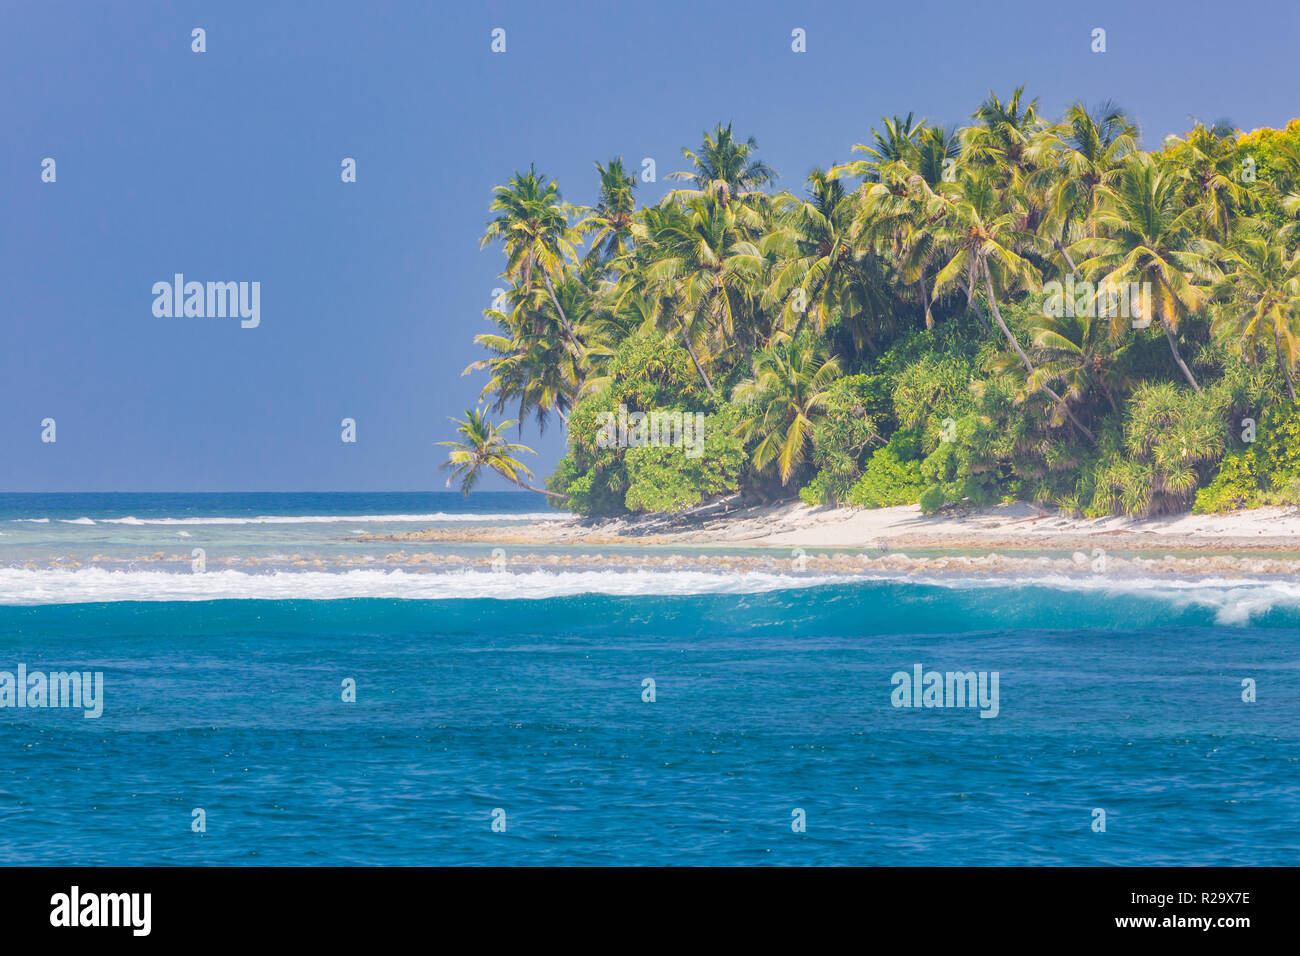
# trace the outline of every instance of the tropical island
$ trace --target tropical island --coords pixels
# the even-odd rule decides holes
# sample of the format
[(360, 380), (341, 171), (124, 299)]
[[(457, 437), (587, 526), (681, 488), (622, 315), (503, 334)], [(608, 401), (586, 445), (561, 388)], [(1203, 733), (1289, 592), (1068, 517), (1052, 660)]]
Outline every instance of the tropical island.
[[(465, 370), (488, 374), (479, 409), (467, 410), (446, 466), (467, 493), (487, 469), (577, 515), (621, 521), (640, 515), (709, 514), (738, 505), (795, 512), (841, 505), (936, 516), (998, 506), (1063, 520), (1173, 521), (1247, 508), (1280, 515), (1300, 504), (1300, 425), (1294, 379), (1300, 352), (1300, 120), (1251, 132), (1201, 123), (1148, 152), (1121, 107), (1074, 105), (1052, 121), (1018, 88), (1005, 100), (990, 92), (965, 127), (948, 131), (908, 116), (888, 118), (848, 160), (811, 173), (801, 194), (770, 190), (777, 174), (758, 157), (758, 144), (720, 124), (684, 155), (690, 167), (659, 204), (637, 205), (638, 178), (618, 158), (597, 165), (600, 199), (590, 209), (565, 203), (557, 184), (531, 166), (496, 188), (483, 245), (501, 244), (508, 290), (485, 314), (495, 329), (474, 338), (490, 355)], [(536, 485), (507, 429), (527, 419), (566, 428), (567, 453), (542, 487)], [(701, 422), (689, 445), (676, 422)]]

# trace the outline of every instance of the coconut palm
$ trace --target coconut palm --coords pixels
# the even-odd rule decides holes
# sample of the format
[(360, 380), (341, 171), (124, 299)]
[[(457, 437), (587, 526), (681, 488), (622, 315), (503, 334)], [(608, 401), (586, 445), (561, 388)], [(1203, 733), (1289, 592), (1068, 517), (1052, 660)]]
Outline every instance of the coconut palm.
[(1016, 88), (1005, 103), (992, 90), (971, 116), (978, 122), (962, 131), (962, 143), (967, 160), (973, 165), (993, 170), (997, 173), (1000, 187), (1010, 185), (1036, 166), (1034, 150), (1035, 138), (1046, 126), (1038, 113), (1036, 99), (1024, 103), (1024, 86)]
[[(491, 357), (471, 363), (462, 374), (485, 369), (491, 374), (481, 393), (481, 400), (494, 395), (493, 411), (500, 412), (511, 403), (518, 402), (517, 420), (521, 422), (530, 414), (535, 414), (539, 429), (544, 432), (553, 411), (564, 421), (582, 387), (587, 371), (586, 350), (577, 355), (566, 347), (557, 313), (547, 296), (515, 287), (506, 297), (512, 306), (508, 313), (493, 309), (485, 310), (485, 316), (499, 326), (500, 332), (480, 334), (473, 341), (492, 352)], [(566, 275), (556, 289), (556, 297), (571, 314), (585, 314), (590, 294), (575, 275)]]
[(1288, 256), (1284, 246), (1265, 235), (1257, 236), (1242, 235), (1233, 243), (1230, 270), (1222, 285), (1234, 293), (1230, 305), (1245, 308), (1241, 313), (1230, 313), (1221, 325), (1235, 339), (1249, 359), (1266, 339), (1270, 339), (1279, 365), (1283, 372), (1289, 396), (1293, 403), (1297, 400), (1292, 371), (1300, 357), (1300, 323), (1297, 318), (1300, 307), (1300, 256)]
[(591, 264), (602, 265), (626, 253), (631, 237), (631, 229), (636, 207), (635, 195), (636, 175), (627, 173), (621, 158), (615, 158), (606, 166), (595, 164), (600, 174), (600, 196), (594, 209), (582, 225), (591, 232), (587, 262)]
[(762, 349), (754, 356), (752, 376), (736, 385), (732, 400), (748, 408), (736, 432), (747, 442), (757, 442), (752, 453), (753, 464), (760, 472), (775, 461), (783, 485), (787, 484), (805, 458), (813, 439), (814, 425), (823, 417), (830, 386), (841, 371), (836, 358), (828, 359), (815, 345), (785, 340)]
[(497, 238), (503, 243), (507, 257), (506, 277), (516, 281), (526, 293), (532, 291), (535, 278), (539, 276), (557, 312), (561, 327), (573, 350), (578, 351), (580, 344), (571, 322), (555, 294), (553, 280), (560, 275), (568, 264), (577, 262), (576, 246), (582, 239), (582, 229), (571, 226), (570, 217), (579, 211), (562, 201), (558, 186), (530, 166), (526, 173), (516, 172), (508, 185), (494, 187), (494, 198), (489, 208), (498, 214), (488, 225), (480, 243), (483, 248)]
[(904, 284), (913, 287), (923, 311), (927, 330), (934, 328), (933, 301), (928, 287), (931, 265), (938, 254), (934, 244), (936, 186), (953, 178), (961, 146), (955, 137), (938, 128), (925, 126), (925, 121), (915, 122), (911, 113), (904, 119), (884, 119), (885, 133), (873, 130), (876, 146), (857, 145), (853, 149), (867, 153), (872, 159), (855, 161), (832, 168), (827, 175), (855, 174), (865, 181), (855, 198), (856, 214), (850, 236), (859, 247), (873, 255), (884, 253), (891, 257)]
[(1224, 253), (1215, 243), (1202, 237), (1196, 228), (1202, 210), (1185, 206), (1180, 196), (1181, 183), (1176, 174), (1160, 166), (1143, 153), (1126, 163), (1114, 187), (1097, 186), (1100, 201), (1094, 217), (1101, 236), (1083, 238), (1071, 246), (1071, 251), (1089, 256), (1078, 265), (1101, 288), (1123, 288), (1128, 283), (1150, 283), (1156, 320), (1160, 322), (1177, 367), (1197, 394), (1202, 390), (1181, 355), (1176, 335), (1184, 317), (1199, 312), (1205, 303), (1205, 290), (1197, 281), (1214, 281), (1222, 276), (1214, 260)]
[(1206, 237), (1219, 242), (1225, 241), (1231, 231), (1233, 219), (1246, 210), (1249, 195), (1237, 179), (1239, 170), (1235, 131), (1225, 121), (1208, 126), (1198, 122), (1185, 138), (1174, 136), (1168, 138), (1163, 157), (1178, 178), (1183, 202), (1194, 210), (1201, 231)]
[(705, 367), (707, 361), (706, 340), (711, 333), (707, 317), (694, 312), (690, 317), (680, 305), (680, 284), (677, 270), (669, 266), (655, 275), (654, 268), (659, 261), (670, 256), (680, 237), (689, 229), (687, 213), (678, 202), (665, 202), (657, 206), (642, 209), (631, 225), (634, 242), (631, 251), (609, 264), (615, 276), (605, 295), (608, 316), (627, 316), (628, 307), (635, 309), (635, 320), (639, 326), (649, 319), (666, 332), (679, 336), (697, 372), (710, 392), (715, 389)]
[[(1025, 381), (1027, 392), (1036, 391), (1044, 382), (1056, 385), (1065, 402), (1084, 407), (1095, 393), (1100, 392), (1114, 414), (1120, 412), (1116, 396), (1128, 390), (1132, 384), (1117, 366), (1129, 344), (1116, 344), (1107, 319), (1085, 314), (1069, 316), (1034, 315), (1029, 322), (1033, 351), (1036, 359), (1035, 370)], [(1056, 424), (1063, 423), (1064, 414), (1058, 412)], [(1008, 356), (1000, 361), (1005, 365), (1015, 360)]]
[(645, 272), (651, 284), (673, 300), (673, 313), (695, 365), (710, 392), (714, 388), (695, 345), (702, 342), (718, 350), (738, 342), (751, 346), (765, 331), (754, 327), (751, 321), (764, 256), (749, 236), (763, 227), (760, 213), (740, 203), (726, 203), (711, 195), (698, 195), (686, 201), (680, 214), (659, 218), (653, 240), (657, 253)]
[(1019, 288), (1031, 293), (1036, 292), (1042, 280), (1031, 262), (1020, 254), (1017, 249), (1034, 246), (1037, 238), (1019, 228), (1024, 215), (995, 186), (996, 171), (970, 170), (955, 184), (945, 184), (940, 188), (945, 215), (936, 239), (951, 255), (934, 280), (936, 294), (963, 285), (968, 306), (973, 308), (987, 327), (976, 296), (982, 286), (998, 329), (1027, 372), (1030, 381), (1053, 400), (1056, 409), (1090, 440), (1095, 440), (1093, 434), (1074, 414), (1065, 401), (1036, 370), (1034, 364), (1004, 321), (998, 303), (999, 295)]
[(846, 191), (840, 179), (816, 168), (809, 176), (809, 197), (801, 201), (787, 193), (776, 197), (773, 204), (774, 222), (759, 244), (762, 251), (771, 258), (770, 276), (761, 300), (763, 308), (780, 308), (779, 335), (792, 335), (805, 323), (820, 334), (825, 332), (829, 322), (837, 318), (855, 350), (865, 344), (874, 351), (873, 331), (890, 322), (897, 303), (890, 292), (882, 261), (864, 245), (854, 227), (859, 197)]
[(697, 191), (715, 194), (724, 204), (734, 197), (748, 198), (757, 195), (757, 191), (777, 178), (775, 171), (765, 163), (752, 157), (759, 147), (753, 136), (742, 142), (735, 139), (730, 122), (724, 127), (719, 123), (712, 133), (706, 133), (698, 151), (682, 147), (683, 156), (692, 162), (693, 170), (672, 173), (666, 178), (689, 181), (694, 184)]
[[(1065, 260), (1071, 273), (1077, 273), (1077, 268), (1066, 247), (1066, 242), (1095, 232), (1093, 214), (1097, 206), (1099, 186), (1114, 186), (1125, 158), (1137, 150), (1136, 129), (1122, 109), (1109, 102), (1091, 111), (1081, 103), (1068, 107), (1063, 121), (1045, 131), (1044, 144), (1050, 153), (1044, 170), (1048, 178), (1049, 206), (1042, 228)], [(1070, 235), (1072, 229), (1078, 230), (1078, 235)]]
[(507, 441), (501, 433), (515, 422), (511, 420), (495, 424), (488, 421), (481, 409), (465, 410), (466, 420), (450, 419), (457, 426), (457, 432), (463, 436), (459, 441), (443, 441), (436, 444), (452, 447), (448, 460), (440, 466), (440, 470), (451, 469), (447, 487), (459, 480), (461, 492), (467, 496), (478, 481), (484, 468), (490, 469), (523, 489), (561, 499), (568, 496), (529, 485), (523, 479), (532, 477), (531, 471), (514, 456), (521, 452), (536, 453), (529, 447)]

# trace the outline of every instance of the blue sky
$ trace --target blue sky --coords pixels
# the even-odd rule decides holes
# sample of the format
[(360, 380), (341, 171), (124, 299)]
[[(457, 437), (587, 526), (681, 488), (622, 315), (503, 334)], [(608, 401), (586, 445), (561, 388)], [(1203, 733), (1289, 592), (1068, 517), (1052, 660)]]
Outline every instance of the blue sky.
[[(961, 124), (990, 88), (1003, 95), (1022, 82), (1053, 117), (1071, 102), (1113, 99), (1131, 110), (1149, 146), (1198, 119), (1229, 119), (1243, 129), (1282, 125), (1300, 111), (1300, 8), (1291, 0), (1265, 0), (1233, 8), (1210, 2), (986, 3), (571, 3), (137, 3), (8, 3), (0, 13), (0, 310), (0, 491), (153, 490), (440, 490), (438, 439), (454, 437), (446, 417), (474, 404), (484, 377), (460, 372), (481, 354), (473, 344), (503, 261), (498, 251), (478, 249), (493, 186), (531, 162), (559, 181), (566, 199), (587, 204), (595, 195), (594, 160), (655, 158), (660, 182), (640, 187), (642, 200), (657, 201), (685, 146), (720, 119), (759, 139), (762, 156), (796, 189), (811, 167), (845, 159), (883, 115), (913, 111), (941, 124)], [(193, 280), (261, 282), (261, 325), (243, 330), (237, 319), (155, 318), (151, 285), (178, 272)], [(524, 428), (541, 475), (562, 455), (562, 433)], [(357, 159), (358, 182), (340, 182), (342, 158)], [(1107, 29), (1107, 53), (1090, 52), (1092, 28)], [(357, 420), (357, 443), (339, 440), (344, 417)], [(57, 443), (41, 443), (41, 420), (57, 421)], [(206, 29), (207, 53), (190, 52), (194, 27)], [(41, 183), (43, 158), (57, 160), (57, 182)], [(506, 29), (507, 53), (492, 54), (490, 33)], [(807, 53), (789, 49), (795, 27), (807, 31)]]

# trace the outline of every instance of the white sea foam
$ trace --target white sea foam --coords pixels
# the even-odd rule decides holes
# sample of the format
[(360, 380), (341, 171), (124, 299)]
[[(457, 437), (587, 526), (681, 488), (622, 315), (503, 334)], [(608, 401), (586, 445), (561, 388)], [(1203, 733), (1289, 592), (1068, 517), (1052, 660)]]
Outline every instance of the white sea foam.
[(811, 586), (849, 579), (837, 577), (798, 577), (768, 572), (652, 571), (535, 571), (515, 573), (464, 570), (427, 573), (358, 569), (336, 572), (317, 571), (256, 573), (228, 570), (193, 573), (153, 571), (113, 571), (97, 568), (75, 569), (0, 569), (0, 605), (25, 605), (114, 601), (264, 600), (369, 598), (430, 599), (484, 598), (525, 599), (560, 597), (588, 593), (615, 595), (677, 595), (711, 593), (747, 593)]
[(1223, 625), (1243, 625), (1277, 607), (1300, 608), (1300, 584), (1288, 579), (1206, 577), (1202, 578), (1132, 577), (1119, 580), (1101, 575), (1082, 575), (1051, 574), (1034, 576), (947, 577), (924, 578), (925, 583), (960, 589), (999, 587), (1008, 588), (1039, 587), (1062, 591), (1095, 593), (1103, 597), (1146, 596), (1162, 600), (1177, 610), (1198, 607), (1214, 611), (1216, 623)]
[[(1196, 607), (1212, 611), (1219, 625), (1241, 625), (1276, 608), (1300, 608), (1300, 584), (1289, 580), (1208, 578), (1198, 579), (1134, 578), (1118, 581), (1098, 576), (1047, 575), (1031, 577), (993, 576), (976, 578), (941, 575), (809, 575), (763, 571), (649, 570), (582, 570), (501, 572), (470, 570), (419, 572), (405, 570), (351, 569), (345, 571), (255, 572), (220, 570), (198, 573), (156, 571), (115, 571), (99, 568), (65, 569), (0, 569), (0, 605), (30, 605), (111, 601), (316, 600), (352, 598), (441, 599), (537, 599), (589, 594), (621, 596), (665, 596), (703, 594), (743, 594), (829, 585), (888, 581), (961, 590), (1047, 588), (1064, 592), (1085, 592), (1100, 599), (1143, 596), (1166, 603), (1174, 612)], [(1011, 604), (995, 596), (987, 605), (996, 610)]]
[[(161, 525), (243, 525), (359, 523), (460, 523), (464, 522), (483, 523), (550, 521), (563, 521), (572, 519), (570, 515), (552, 512), (542, 513), (439, 513), (421, 514), (277, 516), (233, 517), (212, 516), (208, 517), (142, 518), (131, 516), (120, 518), (101, 518), (97, 521), (88, 517), (74, 519), (58, 519), (62, 524), (92, 525), (98, 523), (140, 526)], [(26, 523), (50, 523), (50, 518), (11, 519)]]

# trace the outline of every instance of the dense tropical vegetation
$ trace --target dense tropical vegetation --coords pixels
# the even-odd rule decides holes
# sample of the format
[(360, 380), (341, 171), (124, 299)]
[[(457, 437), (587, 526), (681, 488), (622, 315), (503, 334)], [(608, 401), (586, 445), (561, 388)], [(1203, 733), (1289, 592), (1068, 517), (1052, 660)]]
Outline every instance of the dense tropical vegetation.
[[(1161, 513), (1300, 502), (1300, 422), (1294, 385), (1300, 349), (1300, 121), (1251, 133), (1201, 124), (1147, 153), (1122, 109), (1076, 105), (1051, 122), (1019, 88), (1005, 101), (990, 93), (966, 128), (945, 131), (909, 116), (888, 118), (852, 160), (812, 172), (800, 194), (772, 189), (777, 174), (758, 158), (758, 144), (720, 125), (685, 155), (690, 167), (660, 203), (638, 206), (638, 179), (619, 158), (597, 165), (600, 198), (591, 209), (566, 204), (556, 184), (530, 166), (496, 189), (483, 245), (501, 242), (508, 290), (486, 313), (496, 330), (475, 337), (490, 355), (465, 371), (486, 371), (483, 399), (493, 412), (567, 427), (567, 453), (547, 483), (552, 500), (583, 514), (678, 510), (736, 493), (760, 502), (798, 495), (810, 503), (879, 506), (919, 502), (924, 509), (1022, 499), (1085, 515)], [(706, 424), (702, 455), (660, 443), (599, 441), (603, 423), (628, 412), (704, 412)], [(500, 431), (477, 411), (468, 413), (452, 455), (462, 478), (492, 467), (520, 485), (527, 473)]]

